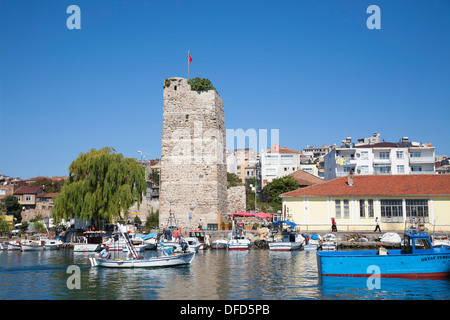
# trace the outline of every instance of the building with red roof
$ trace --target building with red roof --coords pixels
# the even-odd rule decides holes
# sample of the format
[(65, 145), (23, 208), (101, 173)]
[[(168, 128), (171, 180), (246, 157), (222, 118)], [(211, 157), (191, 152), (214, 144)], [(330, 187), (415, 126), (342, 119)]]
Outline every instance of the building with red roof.
[(379, 218), (382, 231), (397, 230), (403, 230), (406, 222), (414, 221), (424, 223), (427, 230), (445, 230), (450, 231), (450, 175), (425, 174), (415, 175), (350, 175), (322, 183), (281, 194), (282, 201), (283, 215), (309, 230), (329, 230), (331, 226), (331, 218), (335, 218), (342, 231), (361, 230), (375, 230), (375, 218)]

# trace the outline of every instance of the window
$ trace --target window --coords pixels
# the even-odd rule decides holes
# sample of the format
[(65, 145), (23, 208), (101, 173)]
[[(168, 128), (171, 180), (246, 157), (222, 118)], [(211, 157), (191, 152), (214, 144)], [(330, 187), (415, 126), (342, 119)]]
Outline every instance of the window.
[(421, 152), (415, 151), (414, 152), (410, 152), (410, 157), (413, 158), (420, 158), (421, 156)]
[(403, 213), (402, 200), (400, 199), (393, 199), (391, 200), (382, 200), (380, 201), (381, 207), (381, 222), (403, 222)]
[(374, 208), (373, 201), (374, 200), (370, 199), (368, 201), (368, 216), (369, 218), (373, 218), (374, 216)]
[(363, 166), (361, 166), (361, 172), (362, 174), (370, 172), (369, 171), (369, 167), (365, 165)]
[(275, 175), (276, 173), (276, 169), (274, 168), (267, 168), (266, 171), (266, 175)]
[(411, 171), (414, 172), (420, 172), (422, 171), (422, 167), (420, 166), (411, 166)]
[(353, 170), (353, 167), (349, 166), (344, 166), (343, 168), (343, 172), (349, 172)]
[(429, 221), (428, 210), (428, 200), (424, 199), (409, 199), (407, 200), (406, 201), (406, 216), (409, 221), (411, 221), (414, 219), (415, 222), (419, 222), (419, 217), (421, 222), (427, 222)]
[(374, 173), (377, 174), (390, 174), (391, 172), (391, 167), (389, 166), (385, 166), (379, 165), (381, 166), (374, 166)]
[(32, 201), (32, 196), (25, 196), (25, 201)]
[(335, 217), (337, 218), (341, 218), (341, 207), (340, 200), (335, 200)]
[(362, 151), (361, 154), (361, 160), (368, 160), (368, 151)]
[(281, 164), (284, 165), (292, 165), (294, 163), (293, 156), (294, 155), (281, 155)]
[(365, 218), (365, 200), (360, 200), (360, 216), (361, 218)]
[(278, 165), (278, 155), (265, 155), (265, 159), (266, 165)]
[(379, 152), (379, 159), (389, 159), (389, 152)]
[(343, 200), (344, 210), (344, 218), (349, 218), (349, 200)]
[(396, 151), (396, 158), (399, 159), (404, 159), (404, 152), (402, 151)]
[(404, 173), (405, 172), (404, 169), (404, 165), (397, 165), (397, 173)]
[(416, 239), (418, 238), (414, 239), (414, 245), (416, 250), (427, 250), (431, 249), (429, 242), (427, 239)]

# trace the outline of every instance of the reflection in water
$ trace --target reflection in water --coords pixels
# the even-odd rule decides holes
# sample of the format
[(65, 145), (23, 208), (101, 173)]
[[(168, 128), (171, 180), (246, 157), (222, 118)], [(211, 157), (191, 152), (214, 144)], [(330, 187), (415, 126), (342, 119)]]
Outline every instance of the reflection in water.
[[(88, 254), (74, 252), (70, 250), (36, 252), (0, 252), (0, 299), (117, 299), (178, 300), (182, 299), (197, 300), (209, 299), (214, 300), (254, 299), (262, 300), (301, 299), (450, 299), (449, 281), (441, 280), (427, 280), (381, 279), (381, 289), (367, 289), (366, 278), (323, 277), (320, 281), (317, 274), (316, 253), (307, 251), (275, 252), (264, 250), (234, 251), (220, 250), (210, 250), (200, 251), (195, 257), (191, 265), (168, 268), (139, 269), (121, 269), (93, 268), (89, 266)], [(81, 289), (67, 289), (67, 281), (71, 274), (66, 273), (69, 265), (79, 265), (81, 272)], [(155, 251), (146, 251), (145, 256), (155, 255)]]

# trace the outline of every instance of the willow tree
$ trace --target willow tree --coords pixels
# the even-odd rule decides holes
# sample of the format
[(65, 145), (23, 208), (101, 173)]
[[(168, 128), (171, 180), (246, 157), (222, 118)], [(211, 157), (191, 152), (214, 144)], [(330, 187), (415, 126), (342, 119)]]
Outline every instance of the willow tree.
[(56, 197), (52, 215), (58, 222), (62, 219), (78, 218), (89, 220), (95, 225), (102, 219), (113, 222), (120, 218), (120, 213), (127, 210), (137, 202), (138, 209), (146, 189), (145, 169), (133, 158), (124, 158), (121, 153), (117, 154), (113, 148), (106, 147), (99, 150), (92, 149), (86, 153), (80, 153), (77, 159), (73, 161), (69, 167), (69, 175), (64, 184), (58, 197)]

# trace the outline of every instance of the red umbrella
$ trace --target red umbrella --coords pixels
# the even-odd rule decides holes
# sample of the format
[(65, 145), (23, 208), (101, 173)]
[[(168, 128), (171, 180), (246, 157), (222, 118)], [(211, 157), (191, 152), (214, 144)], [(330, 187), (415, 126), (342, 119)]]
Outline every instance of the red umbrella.
[(258, 212), (256, 216), (259, 218), (272, 218), (272, 215), (262, 212)]

